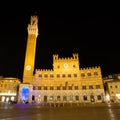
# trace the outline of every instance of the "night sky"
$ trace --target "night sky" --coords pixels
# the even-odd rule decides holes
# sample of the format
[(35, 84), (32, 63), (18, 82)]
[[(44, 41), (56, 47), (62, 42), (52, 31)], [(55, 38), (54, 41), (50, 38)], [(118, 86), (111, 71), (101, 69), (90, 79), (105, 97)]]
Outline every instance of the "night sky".
[(119, 44), (120, 36), (120, 20), (119, 5), (116, 3), (112, 4), (106, 3), (108, 4), (97, 3), (96, 5), (91, 2), (86, 4), (86, 3), (60, 3), (43, 3), (37, 2), (31, 3), (30, 0), (29, 3), (25, 4), (15, 2), (14, 5), (11, 2), (7, 7), (4, 3), (2, 8), (0, 8), (1, 12), (0, 23), (0, 75), (7, 77), (16, 77), (22, 79), (23, 70), (27, 37), (27, 27), (30, 21), (30, 16), (35, 14), (38, 15), (38, 19), (39, 35), (37, 39), (37, 46), (36, 53), (35, 68), (44, 69), (52, 69), (53, 58), (53, 54), (57, 54), (61, 57), (72, 57), (73, 52), (79, 54), (80, 67), (83, 68), (89, 67), (100, 66), (102, 73), (103, 77), (109, 75), (109, 74), (120, 73), (120, 42)]

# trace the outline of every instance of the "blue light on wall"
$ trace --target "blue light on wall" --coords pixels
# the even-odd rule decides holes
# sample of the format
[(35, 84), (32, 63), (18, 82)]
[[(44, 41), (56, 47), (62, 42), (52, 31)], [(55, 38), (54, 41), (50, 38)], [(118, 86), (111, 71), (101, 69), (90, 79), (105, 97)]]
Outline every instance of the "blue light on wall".
[(29, 89), (27, 88), (22, 88), (22, 92), (21, 99), (23, 101), (28, 101), (29, 97)]

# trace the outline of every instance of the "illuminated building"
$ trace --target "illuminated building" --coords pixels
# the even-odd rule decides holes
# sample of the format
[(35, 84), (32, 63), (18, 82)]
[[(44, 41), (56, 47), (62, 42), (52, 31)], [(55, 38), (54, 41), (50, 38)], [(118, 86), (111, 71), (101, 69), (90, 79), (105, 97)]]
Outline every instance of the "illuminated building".
[(106, 101), (110, 102), (108, 101), (115, 102), (119, 102), (120, 104), (120, 74), (112, 74), (114, 75), (110, 75), (107, 77), (103, 78), (104, 83), (105, 87), (106, 91), (105, 89), (106, 93)]
[(11, 100), (12, 101), (17, 101), (18, 95), (17, 97), (18, 93), (19, 85), (21, 83), (19, 79), (18, 78), (6, 77), (0, 77), (0, 101), (3, 102), (7, 102)]
[(23, 83), (21, 84), (20, 85), (19, 89), (18, 102), (22, 102), (25, 101), (30, 103), (34, 101), (37, 103), (74, 103), (95, 102), (104, 102), (104, 97), (105, 97), (101, 71), (100, 66), (88, 68), (80, 68), (79, 57), (77, 53), (73, 53), (72, 55), (74, 55), (72, 57), (64, 58), (60, 58), (58, 54), (53, 55), (53, 69), (37, 69), (35, 70), (35, 74), (33, 74), (34, 68), (35, 51), (36, 47), (36, 42), (38, 34), (38, 20), (37, 16), (31, 16), (31, 20), (29, 25), (28, 26), (28, 34), (27, 47), (25, 61), (23, 77)]

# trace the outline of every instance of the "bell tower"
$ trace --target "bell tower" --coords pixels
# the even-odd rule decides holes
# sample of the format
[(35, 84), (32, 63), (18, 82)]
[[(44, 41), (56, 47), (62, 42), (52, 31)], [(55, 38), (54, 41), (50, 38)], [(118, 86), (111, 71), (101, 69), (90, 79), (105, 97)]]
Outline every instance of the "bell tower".
[(29, 23), (27, 28), (28, 32), (28, 35), (26, 48), (26, 52), (24, 64), (23, 80), (23, 83), (33, 83), (34, 78), (33, 75), (34, 70), (35, 58), (36, 48), (36, 44), (38, 33), (38, 18), (35, 14), (34, 16), (31, 16), (30, 21), (30, 25)]

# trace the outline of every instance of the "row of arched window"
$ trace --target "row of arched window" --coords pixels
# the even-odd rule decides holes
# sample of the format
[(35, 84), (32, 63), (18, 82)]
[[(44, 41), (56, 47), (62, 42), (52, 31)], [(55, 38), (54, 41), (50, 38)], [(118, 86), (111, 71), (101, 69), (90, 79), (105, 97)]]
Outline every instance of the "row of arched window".
[[(56, 74), (57, 79), (58, 78), (62, 77), (63, 78), (68, 77), (69, 78), (74, 77), (78, 77), (78, 75), (76, 74)], [(40, 79), (41, 78), (45, 77), (43, 78), (51, 77), (49, 78), (54, 78), (54, 75), (52, 74), (51, 73), (49, 77), (48, 74), (43, 74), (45, 75), (39, 74)], [(80, 76), (83, 77), (91, 77), (93, 75), (90, 73), (86, 73), (88, 74), (83, 73), (82, 72)], [(93, 76), (94, 74), (94, 77), (98, 76), (98, 72), (94, 72)]]
[[(77, 86), (61, 86), (63, 87), (59, 86), (53, 87), (54, 86), (47, 87), (49, 86), (42, 86), (44, 87), (40, 86), (33, 86), (33, 90), (79, 90), (79, 87)], [(93, 89), (100, 89), (100, 85), (94, 85), (96, 86), (90, 85), (89, 86), (83, 85), (82, 88), (82, 90)]]

